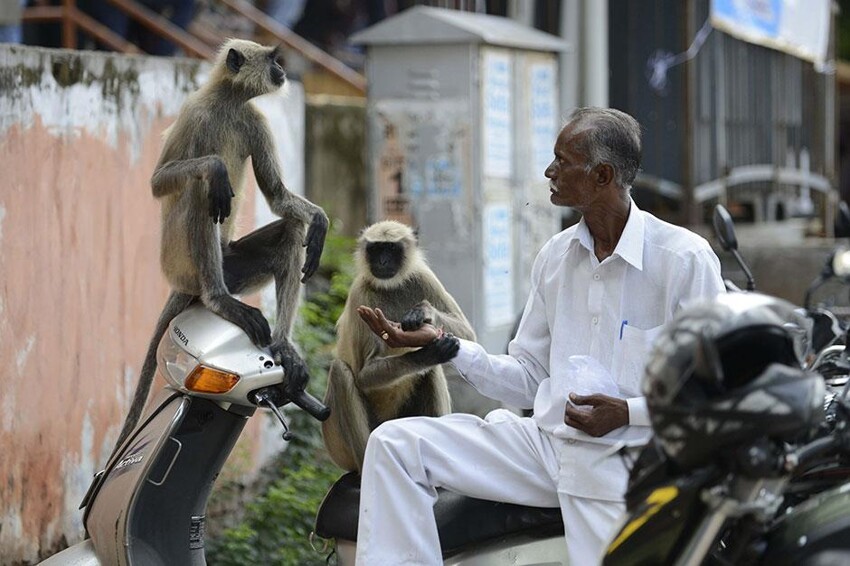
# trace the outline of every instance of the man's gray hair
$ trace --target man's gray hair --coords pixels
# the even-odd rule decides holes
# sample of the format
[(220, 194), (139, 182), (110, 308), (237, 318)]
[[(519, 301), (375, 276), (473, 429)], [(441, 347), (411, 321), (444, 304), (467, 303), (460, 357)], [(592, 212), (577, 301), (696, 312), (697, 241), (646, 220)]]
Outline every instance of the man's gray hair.
[(575, 109), (570, 116), (569, 123), (588, 128), (579, 146), (589, 160), (587, 168), (588, 172), (594, 167), (602, 163), (608, 164), (614, 169), (615, 182), (624, 189), (629, 190), (640, 168), (641, 160), (641, 131), (639, 123), (631, 116), (619, 110), (607, 108), (588, 107)]

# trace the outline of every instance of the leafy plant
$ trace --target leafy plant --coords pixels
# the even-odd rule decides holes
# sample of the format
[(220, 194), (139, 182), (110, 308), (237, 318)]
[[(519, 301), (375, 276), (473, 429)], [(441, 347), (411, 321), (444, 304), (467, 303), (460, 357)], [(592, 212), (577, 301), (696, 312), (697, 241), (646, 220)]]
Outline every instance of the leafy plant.
[[(256, 565), (305, 566), (326, 564), (326, 557), (312, 549), (309, 539), (317, 509), (328, 488), (340, 476), (340, 471), (329, 459), (322, 444), (320, 423), (299, 409), (287, 410), (292, 430), (296, 436), (276, 461), (272, 470), (275, 477), (262, 495), (248, 505), (242, 522), (226, 530), (218, 537), (208, 541), (206, 554), (209, 564), (227, 566)], [(324, 394), (328, 369), (332, 356), (335, 337), (335, 324), (344, 306), (353, 273), (351, 262), (354, 240), (331, 232), (326, 241), (321, 270), (317, 275), (300, 310), (293, 337), (300, 348), (311, 374), (308, 390), (320, 399)]]

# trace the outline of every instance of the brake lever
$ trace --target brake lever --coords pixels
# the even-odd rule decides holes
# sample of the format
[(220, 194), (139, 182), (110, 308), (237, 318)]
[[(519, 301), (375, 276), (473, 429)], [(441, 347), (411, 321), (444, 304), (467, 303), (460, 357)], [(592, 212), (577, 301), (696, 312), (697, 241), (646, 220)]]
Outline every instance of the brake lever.
[(252, 401), (259, 406), (263, 406), (270, 409), (280, 422), (284, 429), (284, 433), (282, 435), (283, 440), (288, 442), (296, 436), (290, 430), (281, 412), (274, 402), (268, 390), (266, 388), (252, 394)]

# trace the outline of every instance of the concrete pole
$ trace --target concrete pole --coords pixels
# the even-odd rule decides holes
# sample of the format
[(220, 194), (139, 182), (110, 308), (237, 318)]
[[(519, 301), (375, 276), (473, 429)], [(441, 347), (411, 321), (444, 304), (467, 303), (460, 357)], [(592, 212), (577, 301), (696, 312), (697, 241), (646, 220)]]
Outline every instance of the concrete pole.
[(580, 59), (581, 47), (581, 4), (584, 0), (562, 0), (560, 14), (559, 35), (568, 43), (568, 47), (561, 52), (559, 62), (560, 92), (560, 102), (561, 121), (566, 123), (566, 118), (572, 110), (580, 105), (581, 63)]
[(608, 35), (609, 31), (608, 0), (582, 0), (582, 41), (579, 56), (582, 62), (582, 75), (581, 79), (582, 93), (581, 105), (607, 107), (609, 102), (609, 62)]
[(534, 27), (534, 13), (535, 7), (533, 2), (526, 0), (509, 0), (508, 5), (508, 17), (529, 27)]

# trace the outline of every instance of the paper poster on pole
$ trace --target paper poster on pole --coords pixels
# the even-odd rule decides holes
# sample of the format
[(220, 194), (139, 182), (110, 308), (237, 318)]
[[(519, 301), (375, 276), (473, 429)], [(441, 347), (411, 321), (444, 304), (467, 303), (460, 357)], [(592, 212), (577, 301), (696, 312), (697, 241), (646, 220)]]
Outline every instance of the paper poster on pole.
[(495, 178), (511, 178), (513, 171), (513, 146), (512, 93), (511, 88), (512, 78), (511, 57), (506, 51), (485, 50), (483, 54), (482, 85), (483, 112), (482, 129), (482, 137), (484, 156), (483, 170), (484, 175)]
[(711, 22), (712, 26), (744, 41), (776, 49), (816, 63), (822, 64), (826, 61), (830, 26), (832, 0), (711, 0)]
[(416, 213), (417, 203), (437, 201), (461, 201), (469, 183), (469, 164), (471, 123), (466, 102), (451, 99), (436, 101), (416, 101), (388, 99), (377, 102), (374, 108), (373, 128), (374, 152), (377, 157), (374, 173), (378, 196), (378, 214), (380, 218), (397, 220), (413, 226), (417, 225)]
[(516, 315), (513, 297), (511, 217), (510, 207), (506, 204), (498, 203), (486, 205), (483, 228), (484, 262), (485, 323), (488, 328), (512, 323)]
[(557, 119), (556, 115), (557, 95), (555, 61), (533, 63), (529, 68), (530, 80), (530, 113), (532, 162), (533, 172), (543, 179), (543, 174), (553, 157), (552, 151), (557, 134), (556, 129)]

